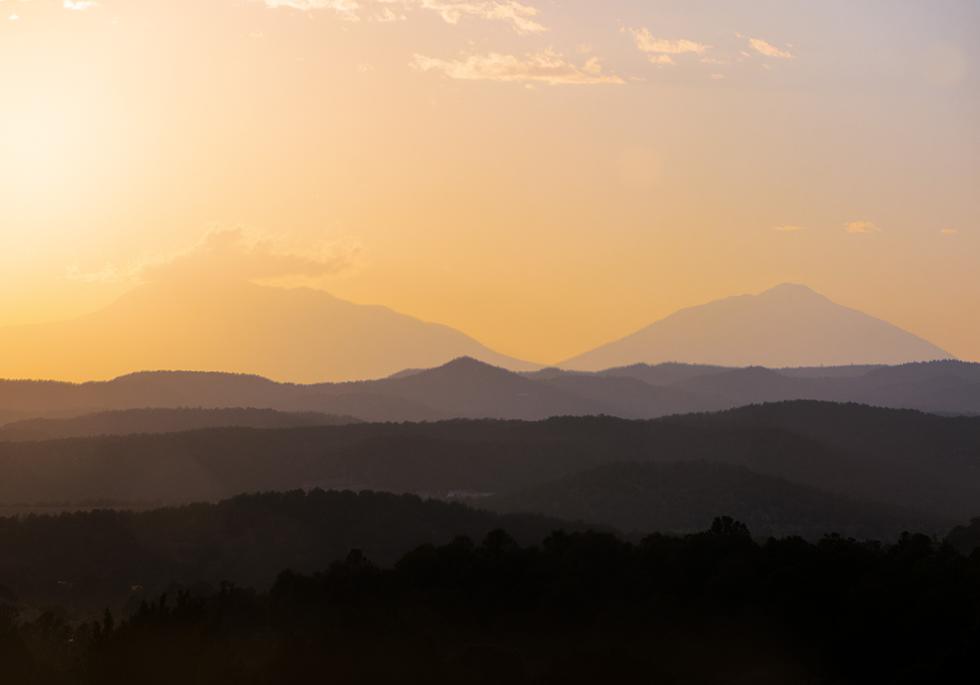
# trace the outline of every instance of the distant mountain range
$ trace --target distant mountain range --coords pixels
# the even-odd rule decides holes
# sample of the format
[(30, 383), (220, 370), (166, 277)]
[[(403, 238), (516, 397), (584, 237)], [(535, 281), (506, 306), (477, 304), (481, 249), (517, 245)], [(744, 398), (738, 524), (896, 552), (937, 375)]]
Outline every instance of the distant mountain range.
[(736, 296), (681, 310), (633, 334), (563, 362), (562, 368), (592, 371), (637, 363), (686, 362), (732, 366), (762, 365), (772, 367), (827, 366), (865, 364), (895, 364), (951, 358), (950, 354), (934, 345), (891, 324), (835, 303), (803, 285), (783, 284), (757, 295)]
[(539, 368), (533, 364), (499, 354), (466, 335), (447, 326), (422, 321), (381, 306), (358, 305), (313, 289), (264, 287), (244, 282), (220, 284), (210, 281), (203, 287), (179, 283), (153, 283), (140, 286), (103, 310), (66, 322), (0, 329), (0, 374), (9, 376), (15, 368), (17, 377), (79, 379), (108, 378), (143, 369), (176, 369), (245, 372), (294, 381), (345, 380), (384, 377), (407, 367), (432, 367), (464, 355), (515, 370)]
[[(242, 281), (224, 283), (211, 278), (204, 283), (160, 281), (141, 285), (104, 309), (68, 322), (0, 329), (0, 376), (54, 379), (110, 378), (139, 370), (172, 369), (250, 373), (281, 380), (312, 382), (385, 378), (402, 370), (433, 368), (463, 355), (514, 371), (536, 370), (538, 365), (499, 354), (470, 337), (447, 326), (421, 321), (384, 307), (353, 304), (317, 290), (265, 287)], [(566, 361), (562, 368), (591, 371), (640, 363), (686, 362), (730, 366), (763, 365), (773, 367), (901, 363), (949, 358), (949, 354), (924, 340), (880, 320), (835, 304), (801, 285), (782, 285), (758, 295), (734, 297), (678, 312), (630, 336)]]
[(0, 424), (35, 418), (59, 419), (117, 410), (189, 407), (214, 409), (247, 407), (290, 412), (312, 412), (369, 421), (421, 421), (457, 418), (492, 418), (533, 420), (562, 415), (607, 415), (639, 419), (702, 411), (716, 411), (754, 403), (804, 399), (860, 403), (884, 407), (916, 409), (941, 414), (980, 414), (980, 364), (952, 361), (940, 361), (892, 366), (876, 366), (776, 369), (758, 367), (738, 368), (674, 364), (629, 366), (592, 373), (548, 369), (520, 374), (465, 357), (441, 366), (373, 381), (302, 385), (277, 383), (258, 376), (186, 372), (144, 372), (109, 381), (80, 384), (0, 380)]

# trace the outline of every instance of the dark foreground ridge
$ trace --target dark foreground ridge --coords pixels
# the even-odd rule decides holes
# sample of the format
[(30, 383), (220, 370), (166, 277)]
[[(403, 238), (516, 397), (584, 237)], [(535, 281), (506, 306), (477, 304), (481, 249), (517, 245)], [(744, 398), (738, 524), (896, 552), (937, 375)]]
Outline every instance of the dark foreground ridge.
[(111, 606), (116, 612), (132, 610), (140, 601), (166, 591), (171, 583), (217, 585), (224, 581), (266, 589), (284, 567), (312, 573), (345, 556), (351, 548), (359, 548), (380, 564), (390, 564), (420, 544), (442, 544), (462, 535), (480, 539), (493, 529), (505, 527), (523, 544), (537, 544), (555, 529), (582, 530), (586, 527), (536, 515), (498, 515), (457, 504), (388, 493), (313, 490), (242, 495), (214, 504), (205, 503), (143, 511), (98, 510), (0, 518), (0, 587), (19, 607), (32, 610), (58, 604), (76, 618)]
[(892, 547), (829, 536), (815, 545), (794, 537), (755, 543), (743, 525), (723, 517), (706, 532), (678, 538), (654, 535), (635, 545), (602, 533), (552, 534), (538, 546), (523, 547), (501, 530), (490, 532), (479, 546), (464, 537), (439, 547), (421, 546), (387, 569), (376, 566), (359, 550), (315, 576), (284, 572), (267, 593), (225, 585), (211, 592), (178, 591), (143, 603), (130, 618), (121, 621), (108, 613), (99, 621), (72, 627), (53, 612), (19, 618), (11, 608), (0, 609), (0, 660), (5, 682), (44, 685), (215, 683), (620, 683), (905, 683), (976, 682), (980, 644), (980, 554), (966, 557), (923, 536), (905, 536)]

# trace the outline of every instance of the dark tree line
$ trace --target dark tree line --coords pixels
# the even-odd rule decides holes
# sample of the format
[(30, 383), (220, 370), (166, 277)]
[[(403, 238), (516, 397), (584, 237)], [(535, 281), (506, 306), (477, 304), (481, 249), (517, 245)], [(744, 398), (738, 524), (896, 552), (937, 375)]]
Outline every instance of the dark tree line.
[(82, 684), (147, 683), (566, 683), (627, 682), (678, 683), (910, 683), (975, 682), (980, 671), (980, 552), (965, 556), (924, 536), (907, 535), (890, 547), (830, 536), (815, 544), (792, 538), (755, 542), (741, 523), (719, 518), (708, 532), (681, 537), (655, 535), (635, 544), (601, 533), (554, 533), (538, 546), (522, 546), (501, 530), (490, 532), (480, 545), (462, 537), (444, 546), (422, 546), (385, 569), (355, 551), (316, 576), (284, 572), (266, 593), (228, 585), (205, 595), (184, 590), (143, 603), (132, 616), (119, 622), (108, 612), (102, 619), (71, 627), (51, 613), (28, 619), (8, 611), (0, 616), (0, 675), (5, 682)]

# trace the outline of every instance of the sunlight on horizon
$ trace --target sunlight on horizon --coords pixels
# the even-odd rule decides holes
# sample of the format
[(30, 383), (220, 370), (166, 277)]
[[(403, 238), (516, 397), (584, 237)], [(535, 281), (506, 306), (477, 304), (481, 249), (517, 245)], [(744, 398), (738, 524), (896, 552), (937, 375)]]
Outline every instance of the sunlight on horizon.
[(191, 250), (214, 231), (241, 230), (276, 253), (333, 267), (256, 275), (263, 284), (312, 286), (354, 303), (378, 305), (462, 331), (501, 354), (550, 364), (631, 333), (683, 307), (799, 281), (835, 300), (895, 323), (964, 359), (980, 359), (980, 281), (974, 274), (980, 250), (980, 50), (974, 36), (980, 10), (973, 2), (948, 3), (940, 13), (924, 6), (877, 3), (725, 3), (707, 13), (682, 2), (469, 2), (362, 1), (349, 3), (240, 0), (199, 1), (0, 2), (0, 222), (0, 327), (65, 320), (102, 310), (141, 283), (146, 268)]

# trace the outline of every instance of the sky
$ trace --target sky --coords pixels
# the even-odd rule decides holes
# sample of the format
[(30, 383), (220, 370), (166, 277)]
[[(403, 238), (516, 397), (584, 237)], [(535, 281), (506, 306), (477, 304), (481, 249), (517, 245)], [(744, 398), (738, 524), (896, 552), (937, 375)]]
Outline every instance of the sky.
[(382, 304), (412, 316), (453, 326), (504, 354), (551, 364), (632, 332), (680, 308), (793, 281), (921, 335), (960, 358), (980, 360), (980, 2), (835, 1), (405, 0), (0, 0), (0, 326), (69, 319), (105, 306), (181, 255), (191, 254), (217, 235), (236, 243), (208, 268), (218, 278), (248, 277), (268, 284), (312, 286), (357, 303)]

